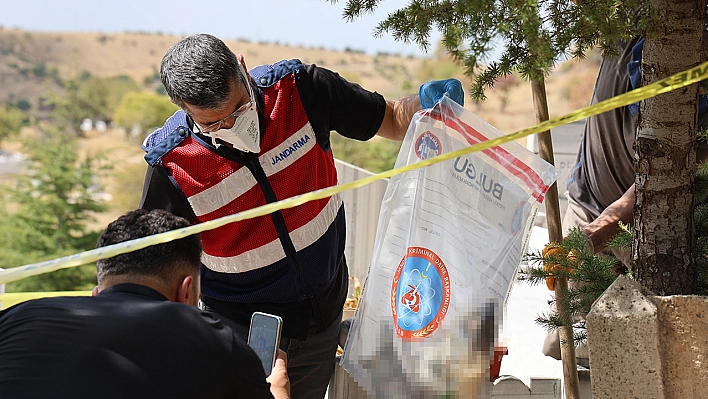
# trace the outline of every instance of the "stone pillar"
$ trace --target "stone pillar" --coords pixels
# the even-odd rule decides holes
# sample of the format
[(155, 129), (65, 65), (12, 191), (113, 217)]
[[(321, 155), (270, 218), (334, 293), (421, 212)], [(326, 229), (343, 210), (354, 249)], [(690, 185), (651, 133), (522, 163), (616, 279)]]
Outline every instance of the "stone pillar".
[(671, 296), (665, 297), (655, 296), (650, 298), (656, 305), (659, 312), (659, 332), (662, 339), (662, 365), (664, 377), (664, 387), (667, 399), (704, 398), (708, 395), (708, 330), (708, 298), (699, 296)]
[(660, 343), (658, 324), (658, 312), (654, 303), (646, 297), (638, 283), (620, 275), (616, 280), (595, 303), (587, 317), (587, 327), (592, 391), (593, 399), (637, 398), (648, 399), (664, 399), (663, 375), (661, 366)]
[(654, 296), (643, 290), (638, 283), (620, 276), (598, 300), (587, 317), (587, 327), (590, 356), (590, 367), (593, 395), (595, 399), (615, 398), (680, 399), (705, 397), (708, 390), (708, 368), (705, 363), (708, 358), (708, 298), (700, 296)]

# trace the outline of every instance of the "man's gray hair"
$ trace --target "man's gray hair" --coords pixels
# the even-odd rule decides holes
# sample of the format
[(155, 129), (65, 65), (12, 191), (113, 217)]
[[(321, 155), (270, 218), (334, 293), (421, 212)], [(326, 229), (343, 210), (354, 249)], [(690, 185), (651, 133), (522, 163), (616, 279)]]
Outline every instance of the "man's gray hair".
[(223, 41), (209, 34), (197, 34), (184, 38), (169, 48), (161, 62), (160, 77), (167, 94), (175, 104), (184, 109), (186, 103), (194, 107), (213, 110), (223, 110), (229, 99), (231, 79), (247, 81), (240, 71), (237, 57), (226, 45)]

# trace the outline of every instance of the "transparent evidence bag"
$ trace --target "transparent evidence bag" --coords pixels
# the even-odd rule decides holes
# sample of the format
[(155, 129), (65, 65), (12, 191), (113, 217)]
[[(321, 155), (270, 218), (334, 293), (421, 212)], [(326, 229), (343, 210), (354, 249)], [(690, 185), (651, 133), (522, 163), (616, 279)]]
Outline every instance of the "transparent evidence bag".
[[(471, 153), (392, 176), (382, 202), (372, 260), (340, 364), (368, 394), (378, 398), (417, 397), (474, 397), (487, 387), (489, 362), (502, 319), (501, 314), (526, 247), (537, 210), (550, 186), (559, 174), (558, 170), (516, 142), (510, 142), (485, 150)], [(396, 168), (409, 165), (501, 136), (499, 131), (445, 96), (433, 108), (416, 113), (409, 127), (396, 162)]]

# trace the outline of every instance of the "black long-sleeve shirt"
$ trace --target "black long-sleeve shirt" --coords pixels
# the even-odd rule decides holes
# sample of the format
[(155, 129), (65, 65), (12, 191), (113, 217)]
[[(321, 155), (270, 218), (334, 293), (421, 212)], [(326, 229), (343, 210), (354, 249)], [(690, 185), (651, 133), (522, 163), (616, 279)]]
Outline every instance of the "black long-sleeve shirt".
[(103, 290), (97, 297), (55, 297), (24, 302), (0, 312), (0, 398), (132, 398), (272, 398), (260, 360), (241, 338), (226, 324), (213, 315), (183, 304), (171, 302), (158, 292), (142, 285), (120, 284)]

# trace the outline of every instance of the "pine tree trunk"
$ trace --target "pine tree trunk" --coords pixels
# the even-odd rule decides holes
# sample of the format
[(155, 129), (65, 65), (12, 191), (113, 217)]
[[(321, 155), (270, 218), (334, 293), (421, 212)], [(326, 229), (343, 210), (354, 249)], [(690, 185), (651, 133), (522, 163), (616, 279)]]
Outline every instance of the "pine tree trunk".
[[(694, 84), (647, 100), (642, 103), (635, 145), (636, 197), (634, 214), (633, 272), (638, 282), (659, 295), (693, 294), (696, 287), (695, 255), (696, 245), (693, 211), (694, 180), (696, 171), (696, 146), (698, 85)], [(651, 0), (650, 5), (663, 24), (649, 29), (657, 34), (647, 33), (643, 50), (642, 81), (643, 86), (699, 64), (707, 0)]]
[[(561, 353), (564, 379), (565, 395), (567, 399), (580, 399), (579, 383), (573, 333), (572, 321), (569, 315), (570, 313), (563, 298), (568, 294), (568, 283), (566, 278), (556, 279), (555, 288), (557, 312), (562, 319), (564, 325), (558, 329), (561, 345)], [(545, 202), (549, 236), (549, 242), (559, 242), (563, 240), (557, 184), (553, 183), (546, 195)], [(545, 79), (541, 77), (531, 81), (533, 101), (537, 124), (549, 120), (549, 113), (545, 85)], [(550, 164), (554, 164), (554, 157), (551, 132), (549, 131), (538, 133), (539, 155)]]

